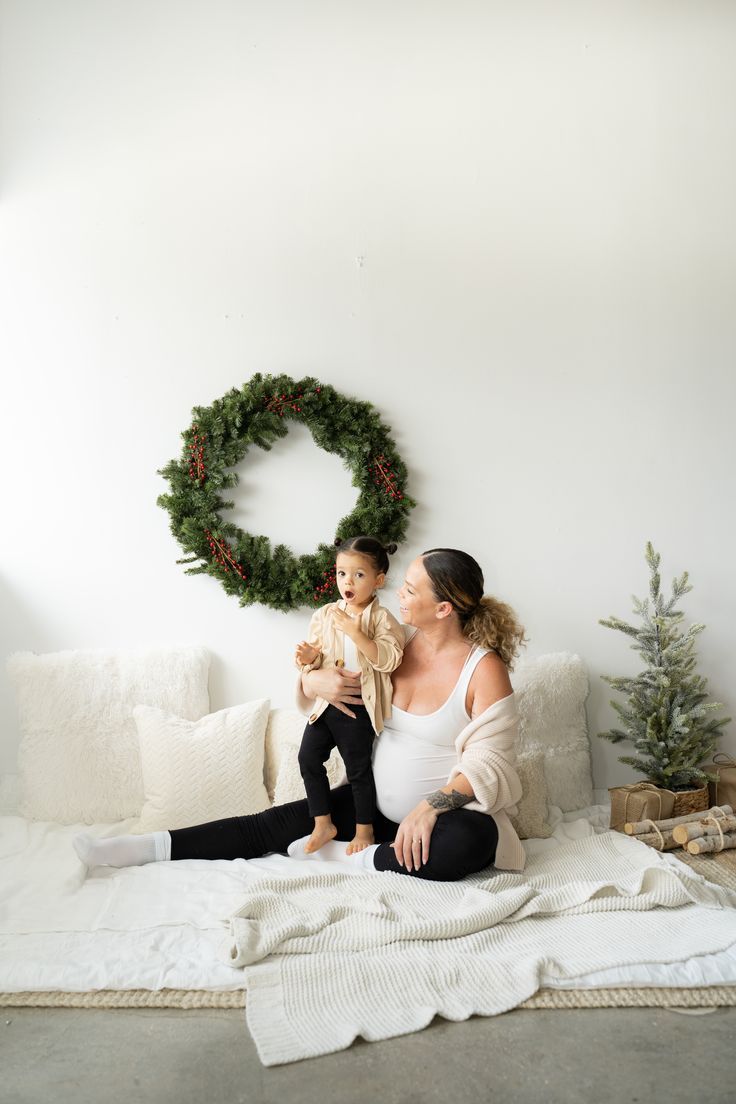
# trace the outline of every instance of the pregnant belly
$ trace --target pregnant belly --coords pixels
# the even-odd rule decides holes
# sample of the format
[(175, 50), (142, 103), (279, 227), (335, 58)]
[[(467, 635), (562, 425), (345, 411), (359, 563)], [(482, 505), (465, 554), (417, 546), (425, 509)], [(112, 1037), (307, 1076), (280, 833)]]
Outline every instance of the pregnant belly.
[(448, 776), (457, 760), (453, 749), (444, 748), (414, 739), (406, 734), (397, 733), (385, 728), (374, 744), (373, 772), (376, 787), (378, 808), (383, 815), (398, 823), (424, 798), (447, 783)]

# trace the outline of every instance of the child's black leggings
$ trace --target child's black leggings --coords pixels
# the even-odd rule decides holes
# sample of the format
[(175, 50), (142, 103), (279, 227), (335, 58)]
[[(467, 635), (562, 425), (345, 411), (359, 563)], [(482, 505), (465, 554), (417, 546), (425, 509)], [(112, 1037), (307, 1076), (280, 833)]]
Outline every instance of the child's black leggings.
[[(313, 826), (306, 799), (283, 804), (249, 816), (227, 818), (196, 826), (171, 831), (171, 860), (256, 858), (271, 852), (285, 853), (290, 843), (311, 833)], [(490, 865), (495, 857), (498, 836), (496, 824), (491, 816), (466, 809), (457, 809), (439, 815), (431, 836), (428, 862), (410, 875), (428, 880), (455, 881)], [(376, 810), (373, 823), (376, 842), (380, 845), (373, 855), (376, 870), (409, 873), (398, 863), (391, 845), (399, 826)], [(340, 840), (353, 840), (356, 825), (352, 789), (348, 784), (330, 791), (330, 812)]]
[(330, 788), (325, 763), (334, 747), (338, 748), (346, 769), (347, 778), (352, 788), (356, 819), (358, 824), (373, 824), (375, 812), (375, 787), (372, 769), (372, 752), (375, 733), (365, 705), (354, 705), (355, 718), (350, 717), (329, 704), (325, 711), (304, 729), (298, 760), (310, 812), (313, 817), (328, 815), (330, 811)]

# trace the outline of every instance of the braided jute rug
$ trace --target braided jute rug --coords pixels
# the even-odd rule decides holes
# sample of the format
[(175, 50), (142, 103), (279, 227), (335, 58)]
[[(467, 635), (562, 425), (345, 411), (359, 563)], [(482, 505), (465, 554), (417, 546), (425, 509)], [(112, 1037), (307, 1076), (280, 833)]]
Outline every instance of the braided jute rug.
[(677, 849), (669, 853), (708, 880), (729, 889), (736, 891), (736, 849), (725, 851), (719, 853), (702, 855), (692, 855), (681, 849)]
[[(70, 992), (52, 991), (0, 993), (0, 1007), (84, 1008), (97, 1009), (138, 1008), (181, 1009), (239, 1009), (245, 1007), (246, 995), (244, 990), (226, 991), (163, 989), (158, 990), (103, 990), (88, 992)], [(542, 989), (517, 1007), (523, 1009), (564, 1009), (630, 1007), (707, 1008), (736, 1006), (736, 985), (688, 988), (619, 988), (572, 990)], [(736, 892), (736, 852), (698, 856), (694, 856), (680, 850), (670, 853), (708, 880)]]
[[(0, 1007), (78, 1008), (93, 1009), (147, 1008), (188, 1010), (197, 1009), (240, 1009), (245, 1007), (246, 991), (216, 991), (164, 989), (155, 991), (143, 990), (80, 992), (24, 992), (0, 994)], [(698, 988), (618, 988), (583, 990), (559, 990), (543, 989), (517, 1007), (523, 1009), (555, 1009), (639, 1007), (706, 1008), (713, 1007), (736, 1006), (736, 985)]]

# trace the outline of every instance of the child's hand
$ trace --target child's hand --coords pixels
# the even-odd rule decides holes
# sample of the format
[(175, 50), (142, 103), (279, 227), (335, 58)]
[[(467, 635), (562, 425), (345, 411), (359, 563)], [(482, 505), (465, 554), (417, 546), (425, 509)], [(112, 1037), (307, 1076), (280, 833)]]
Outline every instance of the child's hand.
[(337, 608), (332, 611), (332, 615), (335, 627), (353, 639), (360, 630), (360, 623), (359, 619), (355, 619), (346, 611)]
[(318, 657), (320, 653), (313, 645), (305, 641), (301, 641), (296, 647), (295, 656), (296, 661), (299, 666), (313, 663)]

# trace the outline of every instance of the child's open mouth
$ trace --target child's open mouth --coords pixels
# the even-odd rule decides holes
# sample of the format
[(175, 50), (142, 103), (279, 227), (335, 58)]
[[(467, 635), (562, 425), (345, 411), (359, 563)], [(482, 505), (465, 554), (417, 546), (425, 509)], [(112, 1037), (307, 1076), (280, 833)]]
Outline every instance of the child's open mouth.
[(355, 591), (349, 589), (345, 591), (345, 597), (347, 601), (352, 601), (355, 596)]

